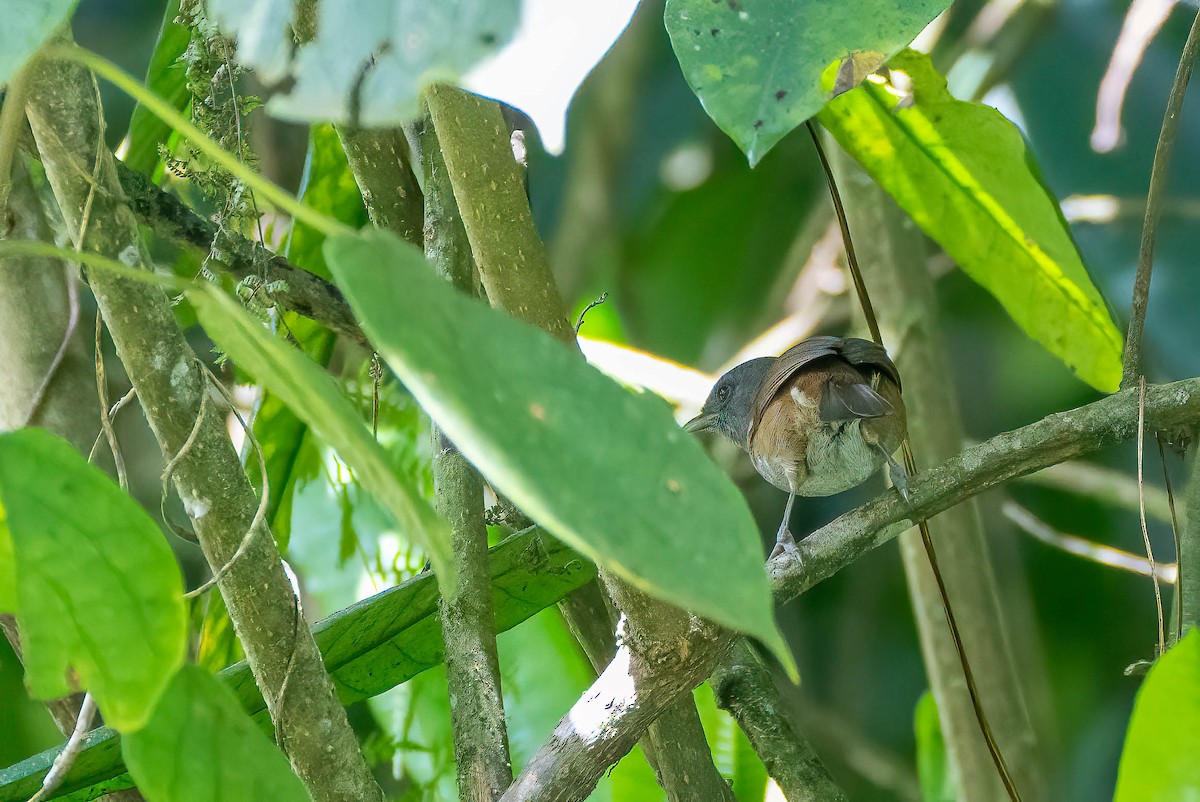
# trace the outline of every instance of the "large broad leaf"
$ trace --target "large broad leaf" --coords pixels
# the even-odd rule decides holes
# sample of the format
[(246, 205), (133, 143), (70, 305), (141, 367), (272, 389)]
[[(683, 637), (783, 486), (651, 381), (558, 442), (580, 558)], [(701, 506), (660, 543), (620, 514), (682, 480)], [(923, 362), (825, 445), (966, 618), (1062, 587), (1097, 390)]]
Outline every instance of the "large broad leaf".
[(848, 58), (859, 79), (904, 47), (950, 2), (943, 0), (791, 0), (667, 0), (665, 22), (684, 76), (712, 119), (740, 146), (753, 166), (786, 134), (819, 111), (826, 98), (820, 78), (830, 65)]
[(15, 556), (18, 619), (21, 624), (28, 685), (35, 696), (48, 700), (75, 690), (68, 677), (78, 675), (78, 684), (92, 692), (109, 724), (122, 731), (140, 728), (185, 655), (186, 625), (181, 575), (169, 546), (153, 521), (132, 499), (63, 440), (39, 429), (27, 429), (0, 436), (0, 498), (5, 508)]
[(15, 559), (11, 537), (8, 531), (6, 515), (0, 496), (0, 612), (16, 612), (17, 602)]
[(328, 374), (297, 350), (269, 334), (259, 322), (229, 297), (213, 287), (203, 287), (188, 294), (205, 329), (218, 345), (270, 391), (279, 397), (350, 465), (359, 481), (397, 520), (406, 535), (428, 552), (441, 582), (453, 587), (455, 572), (445, 526), (428, 503), (415, 489), (415, 480), (396, 477), (385, 454), (355, 410)]
[(1151, 668), (1136, 697), (1118, 772), (1115, 802), (1165, 802), (1200, 799), (1200, 700), (1200, 635), (1194, 629)]
[(1053, 195), (1047, 189), (1019, 131), (993, 107), (955, 100), (925, 55), (908, 50), (891, 61), (894, 85), (870, 82), (831, 101), (819, 116), (841, 145), (968, 274), (999, 300), (1016, 323), (1091, 385), (1104, 392), (1117, 390), (1121, 371), (1122, 339), (1100, 294), (1092, 282)]
[(20, 67), (29, 59), (73, 10), (77, 0), (23, 0), (19, 2), (9, 2), (0, 7), (0, 12), (3, 16), (0, 26), (0, 86), (7, 84)]
[(209, 0), (209, 12), (223, 30), (237, 35), (239, 61), (254, 67), (270, 82), (293, 76), (294, 86), (268, 103), (268, 112), (289, 120), (351, 122), (374, 126), (393, 125), (416, 118), (420, 91), (432, 81), (458, 82), (471, 91), (498, 99), (523, 110), (533, 119), (548, 150), (558, 152), (564, 144), (566, 108), (584, 79), (628, 24), (640, 0), (441, 0), (427, 3), (381, 0), (366, 3), (325, 0), (317, 6), (316, 37), (295, 52), (287, 24), (294, 4), (289, 0)]
[[(438, 609), (439, 594), (435, 576), (424, 573), (341, 611), (313, 626), (313, 634), (342, 703), (348, 705), (384, 692), (441, 663), (444, 649)], [(489, 551), (497, 632), (508, 630), (595, 578), (594, 566), (569, 548), (534, 528), (511, 536)], [(81, 791), (81, 798), (95, 798), (95, 791), (123, 771), (118, 736), (107, 726), (90, 733), (58, 793)], [(54, 748), (0, 771), (0, 802), (24, 802), (36, 792), (59, 751)], [(221, 677), (244, 709), (260, 720), (266, 719), (265, 704), (245, 661), (221, 671)]]
[(123, 752), (131, 773), (144, 795), (155, 802), (191, 802), (210, 799), (228, 802), (271, 800), (275, 802), (308, 802), (311, 798), (278, 749), (255, 725), (230, 694), (215, 678), (193, 665), (180, 669), (145, 727), (123, 739)]
[(448, 436), (497, 488), (559, 538), (652, 595), (762, 639), (789, 663), (788, 651), (775, 627), (757, 528), (740, 493), (691, 437), (677, 427), (666, 404), (656, 397), (631, 394), (544, 333), (458, 293), (434, 273), (418, 250), (383, 231), (368, 231), (361, 235), (332, 237), (325, 246), (328, 263), (369, 336), (401, 380)]

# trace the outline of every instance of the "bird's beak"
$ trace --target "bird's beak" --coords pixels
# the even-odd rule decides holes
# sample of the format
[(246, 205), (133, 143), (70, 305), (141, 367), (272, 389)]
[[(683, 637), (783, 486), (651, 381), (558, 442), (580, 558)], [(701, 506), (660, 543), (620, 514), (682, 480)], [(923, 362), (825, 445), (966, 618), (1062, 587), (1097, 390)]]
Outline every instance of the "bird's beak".
[(715, 428), (717, 421), (717, 415), (710, 413), (703, 413), (688, 421), (683, 427), (684, 431), (693, 432), (709, 431)]

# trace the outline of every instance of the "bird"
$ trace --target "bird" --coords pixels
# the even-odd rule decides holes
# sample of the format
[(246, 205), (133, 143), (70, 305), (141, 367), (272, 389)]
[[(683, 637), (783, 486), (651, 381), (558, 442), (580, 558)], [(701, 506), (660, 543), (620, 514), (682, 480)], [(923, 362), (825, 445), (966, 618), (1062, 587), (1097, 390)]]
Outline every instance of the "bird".
[(714, 384), (698, 415), (682, 427), (688, 432), (717, 431), (747, 452), (757, 472), (768, 482), (789, 494), (771, 558), (787, 552), (799, 555), (788, 524), (795, 496), (829, 496), (859, 485), (888, 463), (893, 485), (907, 502), (907, 474), (893, 455), (906, 436), (906, 416), (899, 372), (883, 346), (860, 338), (821, 335), (806, 338), (777, 357), (761, 357), (741, 363), (722, 375)]

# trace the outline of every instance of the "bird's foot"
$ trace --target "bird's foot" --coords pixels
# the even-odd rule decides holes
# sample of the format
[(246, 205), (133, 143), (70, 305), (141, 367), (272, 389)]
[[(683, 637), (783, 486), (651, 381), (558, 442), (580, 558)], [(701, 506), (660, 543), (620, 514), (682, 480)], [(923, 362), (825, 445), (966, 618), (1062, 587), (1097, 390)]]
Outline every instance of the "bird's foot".
[(908, 474), (903, 465), (896, 461), (892, 455), (885, 453), (889, 469), (889, 474), (892, 484), (898, 492), (904, 502), (911, 507), (911, 503), (907, 486)]
[(789, 530), (785, 528), (780, 530), (776, 543), (768, 559), (771, 560), (786, 555), (794, 558), (798, 562), (802, 562), (799, 550), (794, 538)]

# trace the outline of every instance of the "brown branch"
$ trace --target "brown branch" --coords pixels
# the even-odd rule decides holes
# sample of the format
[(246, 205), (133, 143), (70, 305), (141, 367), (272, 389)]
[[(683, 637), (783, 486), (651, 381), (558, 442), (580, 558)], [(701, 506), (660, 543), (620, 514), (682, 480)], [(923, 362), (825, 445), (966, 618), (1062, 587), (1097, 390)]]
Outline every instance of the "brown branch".
[[(891, 491), (829, 523), (799, 543), (796, 551), (767, 562), (776, 601), (785, 604), (911, 526), (912, 518), (929, 518), (1010, 479), (1131, 439), (1136, 434), (1137, 392), (1126, 390), (1074, 410), (1056, 414), (1012, 432), (1003, 433), (909, 480), (910, 506)], [(503, 800), (583, 800), (609, 766), (621, 758), (670, 699), (695, 687), (711, 673), (720, 652), (732, 637), (694, 619), (690, 630), (651, 660), (640, 660), (634, 647), (624, 642), (610, 666), (576, 704), (527, 765)], [(1149, 426), (1171, 430), (1200, 426), (1200, 378), (1147, 387), (1146, 415)]]
[(801, 730), (801, 726), (780, 693), (771, 672), (744, 638), (738, 638), (720, 663), (710, 680), (718, 706), (727, 711), (737, 722), (764, 763), (768, 773), (776, 782), (789, 802), (839, 802), (846, 799), (845, 793), (836, 784)]
[(1170, 91), (1153, 163), (1135, 278), (1129, 324), (1124, 353), (1121, 387), (1125, 389), (1136, 384), (1142, 372), (1142, 341), (1152, 273), (1154, 251), (1169, 167), (1179, 126), (1181, 110), (1194, 63), (1200, 48), (1200, 12), (1198, 10), (1182, 52), (1176, 74)]

